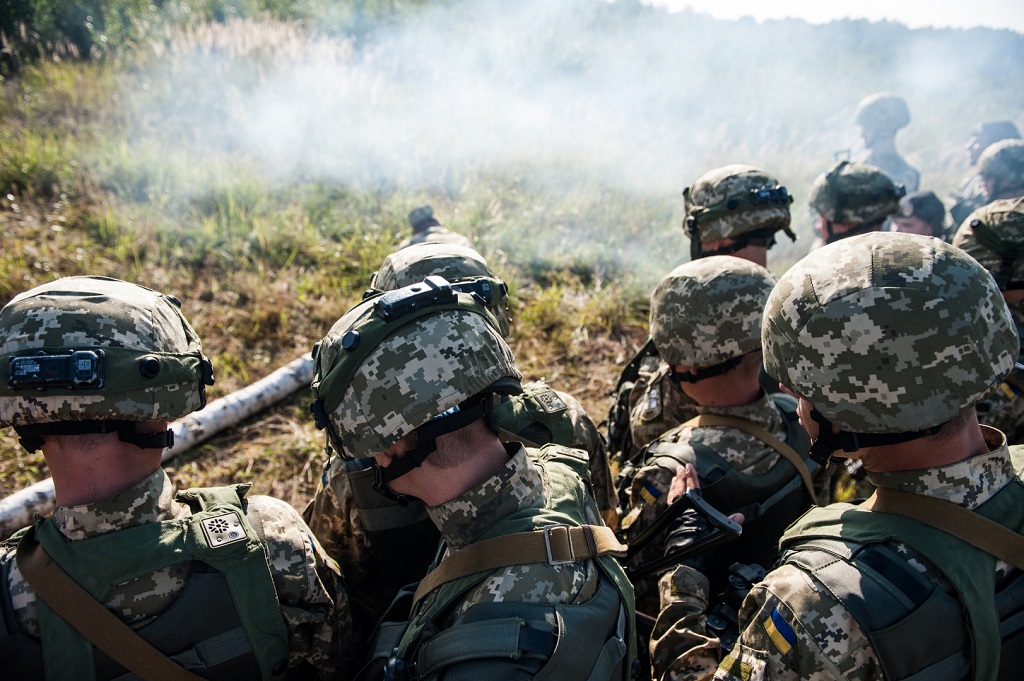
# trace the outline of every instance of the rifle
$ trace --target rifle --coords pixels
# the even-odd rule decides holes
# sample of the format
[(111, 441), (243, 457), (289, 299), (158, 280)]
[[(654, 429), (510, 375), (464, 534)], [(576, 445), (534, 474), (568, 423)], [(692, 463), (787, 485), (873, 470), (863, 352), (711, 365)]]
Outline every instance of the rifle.
[(613, 398), (606, 421), (601, 425), (607, 425), (606, 450), (615, 457), (620, 466), (632, 447), (632, 441), (629, 422), (630, 414), (629, 396), (639, 375), (640, 368), (648, 357), (659, 357), (653, 338), (649, 338), (624, 368), (614, 389), (609, 395)]

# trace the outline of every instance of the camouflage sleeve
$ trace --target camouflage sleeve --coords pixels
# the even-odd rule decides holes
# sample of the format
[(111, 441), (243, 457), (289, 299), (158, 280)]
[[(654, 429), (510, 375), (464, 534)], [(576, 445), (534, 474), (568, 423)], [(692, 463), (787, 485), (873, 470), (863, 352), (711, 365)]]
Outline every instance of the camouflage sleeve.
[(351, 586), (365, 581), (369, 575), (372, 563), (370, 548), (341, 458), (335, 455), (327, 464), (314, 497), (303, 517), (327, 554), (338, 562), (347, 584)]
[(290, 664), (295, 666), (307, 663), (314, 668), (318, 679), (349, 679), (354, 673), (360, 642), (353, 622), (348, 595), (336, 562), (325, 554), (323, 549), (299, 514), (287, 503), (273, 498), (256, 496), (250, 499), (261, 517), (267, 546), (269, 563), (289, 636)]
[(711, 678), (717, 668), (721, 652), (719, 641), (716, 636), (708, 634), (706, 630), (706, 612), (708, 603), (709, 583), (707, 577), (689, 566), (678, 566), (674, 571), (663, 575), (659, 581), (661, 609), (651, 636), (650, 649), (652, 668), (652, 678), (658, 681), (693, 681)]
[(866, 637), (848, 611), (806, 573), (791, 565), (783, 565), (772, 572), (747, 595), (739, 616), (742, 627), (739, 641), (722, 662), (714, 678), (723, 681), (757, 681), (764, 679), (823, 681), (828, 680), (871, 681), (884, 679), (880, 665)]

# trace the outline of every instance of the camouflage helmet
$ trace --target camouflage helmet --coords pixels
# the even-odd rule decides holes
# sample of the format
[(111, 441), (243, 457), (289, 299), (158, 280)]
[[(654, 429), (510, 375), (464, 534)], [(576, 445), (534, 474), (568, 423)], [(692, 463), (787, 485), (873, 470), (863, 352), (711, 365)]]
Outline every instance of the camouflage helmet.
[(974, 211), (962, 224), (955, 234), (952, 243), (970, 255), (991, 273), (1002, 291), (1024, 289), (1024, 197), (1020, 198), (997, 200)]
[(811, 207), (831, 223), (853, 225), (863, 225), (878, 221), (896, 213), (900, 207), (899, 201), (906, 193), (903, 185), (896, 183), (880, 169), (871, 165), (847, 161), (841, 161), (830, 169), (818, 176), (813, 184), (809, 201)]
[(482, 255), (470, 247), (457, 244), (438, 242), (415, 243), (388, 255), (373, 278), (370, 286), (377, 291), (389, 291), (421, 282), (429, 275), (440, 276), (465, 292), (478, 294), (487, 308), (497, 319), (502, 336), (507, 337), (510, 330), (508, 310), (508, 286), (493, 274)]
[(696, 367), (712, 366), (759, 349), (761, 320), (765, 303), (774, 285), (773, 276), (763, 267), (736, 256), (718, 255), (688, 262), (672, 270), (656, 287), (651, 298), (650, 333), (661, 357), (672, 366), (681, 365)]
[(789, 227), (792, 198), (785, 187), (763, 170), (750, 165), (732, 164), (709, 171), (684, 190), (684, 230), (692, 241), (692, 259), (700, 258), (700, 244), (727, 238), (736, 238), (752, 232), (765, 232), (768, 239), (775, 231), (782, 230), (792, 239), (796, 239)]
[(183, 416), (205, 406), (205, 386), (213, 383), (211, 363), (203, 356), (199, 338), (182, 314), (177, 299), (137, 285), (106, 277), (78, 276), (58, 279), (16, 296), (0, 312), (0, 337), (3, 341), (0, 386), (0, 426), (23, 426), (74, 421), (136, 421), (169, 420)]
[(888, 93), (876, 93), (866, 97), (858, 104), (855, 116), (857, 124), (863, 128), (875, 130), (898, 130), (909, 124), (910, 120), (909, 110), (906, 103), (901, 97)]
[(501, 385), (517, 390), (521, 379), (510, 350), (496, 330), (496, 321), (472, 295), (456, 291), (443, 278), (431, 276), (421, 283), (388, 292), (360, 302), (338, 320), (314, 350), (313, 413), (319, 427), (327, 430), (333, 444), (343, 456), (355, 458), (376, 457), (404, 436), (450, 412), (478, 394)]
[(938, 239), (915, 234), (874, 232), (825, 246), (798, 262), (780, 278), (766, 305), (762, 331), (765, 370), (791, 390), (807, 399), (824, 417), (847, 432), (870, 434), (914, 433), (942, 424), (980, 399), (1012, 369), (1018, 354), (1018, 338), (1006, 304), (990, 275), (970, 256)]
[(1024, 140), (1014, 139), (1007, 139), (992, 144), (982, 153), (978, 160), (977, 171), (980, 176), (997, 180), (1002, 187), (1017, 187), (1024, 186)]

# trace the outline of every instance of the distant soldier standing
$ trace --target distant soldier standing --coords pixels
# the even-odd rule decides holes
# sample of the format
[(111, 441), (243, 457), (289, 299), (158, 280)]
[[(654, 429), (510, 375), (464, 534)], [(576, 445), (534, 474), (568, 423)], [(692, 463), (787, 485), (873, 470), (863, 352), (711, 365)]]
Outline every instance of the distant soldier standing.
[(742, 631), (735, 647), (720, 663), (717, 637), (707, 630), (702, 614), (707, 589), (686, 565), (662, 579), (664, 609), (656, 631), (657, 659), (674, 658), (661, 678), (759, 681), (765, 679), (1019, 679), (1024, 631), (1018, 615), (1024, 607), (1024, 482), (1015, 471), (1024, 467), (1024, 451), (1008, 447), (1002, 432), (979, 424), (973, 406), (1012, 369), (1019, 347), (1013, 321), (991, 276), (966, 253), (929, 236), (884, 233), (863, 235), (816, 250), (781, 276), (766, 306), (762, 337), (766, 365), (799, 400), (798, 412), (812, 439), (812, 456), (860, 457), (878, 491), (862, 505), (838, 504), (809, 511), (782, 536), (782, 560), (748, 595), (739, 614)]
[(907, 126), (910, 121), (910, 114), (906, 102), (898, 96), (887, 93), (877, 93), (864, 98), (858, 105), (855, 116), (857, 123), (861, 128), (865, 152), (856, 160), (879, 168), (895, 181), (903, 185), (909, 193), (916, 191), (920, 188), (920, 173), (897, 152), (895, 138), (899, 130)]
[(440, 220), (436, 218), (433, 208), (427, 204), (416, 208), (409, 213), (408, 221), (412, 229), (412, 235), (403, 240), (396, 248), (401, 249), (417, 243), (450, 243), (468, 247), (471, 246), (471, 242), (467, 237), (447, 229)]
[[(981, 155), (992, 144), (1007, 139), (1020, 139), (1021, 136), (1015, 124), (1010, 121), (992, 121), (979, 123), (973, 132), (966, 146), (969, 158), (969, 166), (976, 168)], [(951, 195), (954, 204), (950, 210), (954, 228), (958, 227), (971, 212), (986, 203), (984, 183), (976, 170), (963, 180), (958, 188)]]
[(0, 373), (0, 425), (14, 427), (28, 451), (41, 448), (53, 478), (57, 505), (53, 515), (16, 534), (0, 551), (0, 670), (10, 679), (92, 679), (137, 678), (251, 679), (350, 678), (358, 644), (348, 610), (347, 594), (335, 563), (325, 555), (299, 515), (285, 502), (265, 496), (246, 496), (250, 484), (177, 491), (160, 466), (163, 449), (172, 443), (167, 421), (203, 408), (213, 373), (200, 342), (173, 298), (137, 285), (103, 277), (67, 277), (18, 295), (0, 311)]
[[(399, 502), (410, 496), (421, 500), (444, 539), (446, 557), (428, 573), (401, 614), (408, 619), (386, 619), (372, 643), (371, 655), (387, 665), (389, 678), (454, 679), (629, 679), (634, 656), (632, 588), (611, 553), (624, 550), (601, 520), (587, 486), (587, 453), (554, 445), (537, 449), (501, 442), (492, 412), (494, 394), (517, 390), (521, 376), (491, 317), (471, 294), (457, 292), (441, 278), (431, 277), (422, 283), (365, 300), (344, 315), (319, 344), (315, 359), (313, 414), (340, 456), (373, 458), (377, 491)], [(381, 668), (371, 663), (366, 669), (371, 676)]]
[[(1024, 339), (1024, 198), (996, 200), (975, 211), (965, 220), (954, 236), (953, 244), (968, 253), (992, 274), (1006, 302), (1020, 339)], [(1024, 444), (1024, 371), (1016, 366), (1011, 373), (988, 394), (976, 407), (980, 422), (998, 429), (1005, 433), (1010, 444)], [(1023, 347), (1017, 361), (1024, 357)]]

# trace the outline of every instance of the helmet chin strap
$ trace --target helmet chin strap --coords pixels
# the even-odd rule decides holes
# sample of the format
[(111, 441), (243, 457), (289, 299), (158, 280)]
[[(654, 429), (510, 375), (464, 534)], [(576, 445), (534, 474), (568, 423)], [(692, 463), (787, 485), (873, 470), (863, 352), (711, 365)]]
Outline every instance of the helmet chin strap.
[(811, 409), (811, 417), (819, 426), (818, 437), (812, 441), (809, 457), (820, 465), (826, 467), (833, 461), (848, 457), (834, 457), (834, 452), (841, 450), (847, 453), (855, 452), (862, 448), (898, 444), (933, 435), (939, 431), (944, 423), (919, 431), (896, 433), (858, 433), (841, 429), (837, 432), (833, 432), (833, 423), (816, 409)]
[(484, 417), (490, 412), (490, 394), (483, 394), (454, 407), (414, 430), (417, 436), (416, 445), (401, 457), (385, 468), (375, 462), (375, 481), (372, 486), (375, 491), (398, 504), (406, 507), (410, 497), (396, 492), (389, 487), (388, 483), (421, 466), (428, 456), (436, 451), (436, 439), (442, 435), (461, 429)]
[(136, 446), (142, 449), (163, 449), (173, 446), (174, 440), (173, 433), (170, 429), (148, 433), (141, 433), (137, 431), (138, 422), (118, 420), (92, 420), (88, 421), (73, 421), (24, 425), (15, 427), (20, 443), (30, 454), (42, 448), (46, 436), (57, 435), (75, 435), (117, 432), (119, 440)]

